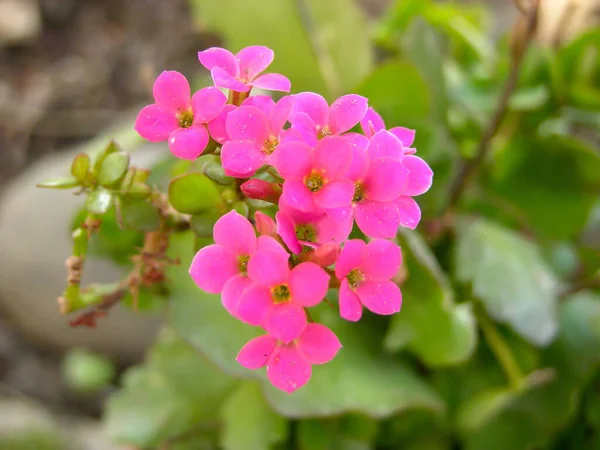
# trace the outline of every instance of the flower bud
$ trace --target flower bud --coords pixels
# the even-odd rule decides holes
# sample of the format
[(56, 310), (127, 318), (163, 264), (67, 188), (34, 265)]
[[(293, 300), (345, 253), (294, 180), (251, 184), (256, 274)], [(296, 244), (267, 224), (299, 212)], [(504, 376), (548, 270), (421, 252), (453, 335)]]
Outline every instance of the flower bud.
[(274, 219), (267, 215), (259, 211), (256, 211), (255, 216), (255, 226), (259, 234), (262, 235), (276, 236), (276, 223)]
[(325, 244), (318, 247), (313, 251), (306, 254), (306, 261), (310, 261), (323, 267), (329, 266), (335, 263), (340, 253), (340, 246), (336, 244)]
[(258, 179), (252, 179), (247, 181), (240, 186), (241, 191), (249, 198), (269, 202), (275, 204), (277, 204), (282, 191), (281, 187), (277, 184)]

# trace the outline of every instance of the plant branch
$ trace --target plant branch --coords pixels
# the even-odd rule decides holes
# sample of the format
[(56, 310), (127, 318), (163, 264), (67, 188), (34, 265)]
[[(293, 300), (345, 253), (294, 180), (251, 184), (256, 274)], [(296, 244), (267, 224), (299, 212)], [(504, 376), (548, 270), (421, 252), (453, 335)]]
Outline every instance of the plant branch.
[[(541, 0), (533, 0), (531, 5), (525, 16), (525, 27), (522, 36), (522, 42), (518, 43), (519, 49), (513, 53), (509, 75), (501, 92), (496, 109), (484, 132), (476, 150), (474, 159), (463, 160), (455, 178), (450, 186), (448, 199), (443, 209), (444, 215), (455, 208), (464, 191), (469, 184), (473, 175), (488, 155), (491, 141), (497, 132), (506, 114), (510, 97), (517, 85), (522, 62), (527, 49), (532, 40), (536, 29), (539, 7)], [(518, 21), (516, 26), (520, 25)]]
[(118, 303), (119, 303), (127, 292), (127, 288), (119, 287), (118, 289), (111, 293), (105, 295), (100, 303), (94, 306), (87, 311), (80, 315), (75, 319), (68, 322), (72, 327), (81, 326), (86, 326), (91, 328), (95, 327), (97, 318), (106, 316), (108, 310), (109, 310)]

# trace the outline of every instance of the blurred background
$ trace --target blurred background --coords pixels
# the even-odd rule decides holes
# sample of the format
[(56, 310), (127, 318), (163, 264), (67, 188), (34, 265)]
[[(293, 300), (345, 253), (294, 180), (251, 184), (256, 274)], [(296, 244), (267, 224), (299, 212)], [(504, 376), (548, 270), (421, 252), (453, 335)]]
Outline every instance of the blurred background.
[[(502, 234), (489, 249), (485, 240), (496, 231), (468, 229), (474, 237), (481, 230), (481, 242), (464, 242), (460, 234), (440, 237), (445, 196), (461, 161), (473, 158), (491, 120), (516, 57), (526, 47), (526, 15), (534, 1), (293, 0), (0, 0), (0, 449), (254, 449), (285, 448), (318, 449), (600, 449), (600, 299), (598, 277), (600, 257), (600, 2), (596, 0), (540, 0), (532, 41), (484, 169), (459, 205), (459, 212), (482, 217), (511, 232), (509, 239)], [(36, 182), (66, 173), (77, 152), (101, 147), (114, 136), (141, 168), (163, 163), (166, 147), (144, 144), (131, 129), (137, 111), (151, 100), (151, 84), (162, 70), (179, 70), (200, 87), (210, 82), (197, 61), (197, 51), (220, 44), (234, 51), (246, 45), (268, 45), (276, 51), (272, 69), (292, 79), (292, 92), (315, 90), (330, 100), (350, 91), (366, 95), (390, 126), (416, 127), (418, 153), (435, 168), (434, 188), (420, 202), (425, 216), (419, 230), (425, 245), (408, 236), (403, 243), (417, 261), (423, 244), (437, 262), (433, 267), (422, 261), (409, 269), (404, 302), (433, 298), (395, 322), (369, 323), (387, 328), (386, 336), (373, 332), (372, 340), (383, 356), (410, 367), (412, 377), (427, 385), (421, 397), (382, 391), (380, 404), (345, 399), (319, 411), (308, 400), (293, 404), (267, 394), (268, 408), (254, 391), (242, 390), (233, 398), (209, 397), (216, 407), (194, 415), (153, 383), (132, 390), (117, 398), (125, 369), (144, 360), (143, 370), (161, 371), (162, 352), (174, 345), (170, 330), (162, 329), (165, 309), (155, 305), (137, 315), (125, 307), (116, 309), (94, 329), (71, 329), (54, 301), (65, 285), (64, 259), (71, 253), (69, 230), (82, 201), (71, 194), (35, 189)], [(86, 269), (86, 281), (118, 280), (123, 270), (119, 257), (123, 245), (118, 229), (107, 232)], [(481, 245), (480, 252), (498, 252), (488, 263), (488, 274), (507, 273), (506, 278), (460, 272), (461, 254), (475, 251), (468, 245)], [(520, 389), (503, 387), (506, 365), (491, 346), (496, 332), (523, 371)], [(269, 439), (245, 440), (245, 430), (227, 427), (227, 420), (254, 424)], [(252, 423), (252, 412), (235, 418), (231, 408), (243, 411), (257, 400), (268, 423)], [(392, 373), (381, 378), (361, 378), (356, 383), (404, 383)], [(531, 263), (511, 271), (510, 267), (531, 256), (516, 249), (535, 244)], [(171, 376), (194, 379), (197, 367), (190, 364)], [(146, 417), (127, 401), (162, 411)], [(197, 351), (214, 342), (189, 339)], [(488, 314), (497, 327), (487, 333)], [(159, 343), (147, 354), (161, 328)], [(192, 400), (204, 404), (200, 393)]]

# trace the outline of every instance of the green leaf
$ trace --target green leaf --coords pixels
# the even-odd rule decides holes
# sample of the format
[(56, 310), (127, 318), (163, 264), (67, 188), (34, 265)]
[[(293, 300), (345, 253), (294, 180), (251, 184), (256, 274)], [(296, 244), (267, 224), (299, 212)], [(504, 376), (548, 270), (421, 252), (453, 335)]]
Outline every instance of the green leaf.
[(120, 182), (125, 176), (129, 167), (130, 157), (128, 153), (122, 152), (115, 152), (106, 156), (103, 161), (98, 174), (98, 181), (102, 186), (110, 187)]
[(223, 0), (218, 2), (194, 0), (190, 4), (198, 22), (224, 36), (226, 47), (235, 52), (249, 45), (265, 45), (273, 49), (276, 55), (274, 63), (269, 67), (268, 72), (281, 73), (290, 78), (294, 91), (313, 91), (322, 93), (330, 99), (352, 89), (369, 71), (373, 62), (373, 54), (364, 17), (353, 0), (331, 0), (324, 2), (317, 0), (284, 1), (276, 0), (258, 0), (250, 2), (241, 2), (237, 0)]
[(119, 210), (121, 221), (125, 227), (138, 231), (145, 232), (153, 231), (159, 228), (161, 219), (160, 214), (156, 207), (150, 202), (146, 200), (138, 200), (125, 198), (119, 201)]
[(468, 359), (474, 352), (477, 342), (476, 325), (470, 304), (455, 305), (453, 292), (449, 282), (427, 244), (415, 231), (401, 230), (399, 242), (403, 252), (403, 260), (408, 272), (408, 278), (401, 287), (403, 295), (403, 303), (401, 312), (393, 316), (383, 345), (390, 351), (397, 351), (405, 347), (417, 354), (427, 365), (435, 367), (456, 364)]
[(191, 228), (195, 235), (201, 238), (212, 238), (214, 225), (220, 216), (217, 212), (206, 212), (193, 215), (190, 220), (190, 224)]
[(71, 166), (71, 173), (81, 184), (85, 184), (88, 176), (88, 172), (91, 164), (89, 156), (85, 153), (78, 153), (74, 159)]
[(226, 174), (222, 165), (215, 161), (208, 161), (203, 168), (203, 173), (209, 178), (216, 183), (224, 186), (231, 185), (235, 180), (235, 178), (224, 175)]
[(97, 354), (81, 349), (76, 349), (69, 352), (63, 362), (63, 372), (67, 385), (72, 389), (79, 392), (92, 392), (97, 391), (107, 386), (115, 376), (116, 372), (114, 364), (107, 359)]
[(491, 222), (483, 220), (471, 220), (458, 226), (459, 237), (455, 261), (457, 277), (460, 281), (471, 283), (474, 295), (481, 300), (490, 316), (499, 322), (508, 324), (522, 337), (532, 343), (540, 346), (547, 345), (555, 336), (558, 324), (556, 315), (558, 283), (542, 259), (536, 246), (513, 232)]
[(94, 173), (98, 174), (102, 170), (102, 166), (105, 160), (109, 155), (113, 153), (122, 151), (120, 147), (115, 140), (111, 140), (100, 152), (96, 151), (93, 159), (93, 169)]
[(107, 213), (113, 205), (114, 201), (114, 195), (109, 191), (103, 188), (99, 188), (89, 194), (86, 200), (86, 207), (87, 211), (91, 214), (100, 215)]
[(219, 203), (219, 193), (213, 182), (203, 174), (199, 173), (190, 173), (178, 177), (172, 180), (169, 186), (169, 201), (174, 208), (181, 213), (192, 214), (212, 209)]
[(287, 424), (285, 420), (274, 413), (266, 403), (256, 382), (244, 382), (226, 399), (221, 410), (220, 416), (223, 422), (223, 429), (221, 435), (221, 444), (224, 450), (269, 450), (271, 446), (285, 440), (288, 433)]
[(104, 424), (107, 435), (116, 442), (143, 448), (157, 447), (167, 439), (178, 436), (204, 424), (209, 427), (222, 403), (234, 386), (235, 380), (221, 372), (203, 359), (188, 345), (179, 339), (171, 329), (165, 329), (160, 334), (157, 342), (152, 348), (144, 364), (127, 371), (123, 379), (123, 388), (109, 398), (104, 417)]
[(519, 111), (533, 111), (542, 108), (550, 100), (550, 93), (548, 87), (545, 85), (541, 84), (536, 86), (519, 89), (510, 97), (509, 106), (512, 110)]
[[(360, 411), (372, 417), (383, 417), (398, 411), (417, 407), (439, 411), (443, 406), (434, 392), (408, 368), (381, 353), (379, 345), (373, 346), (364, 338), (370, 331), (355, 324), (347, 324), (325, 306), (323, 314), (317, 315), (316, 309), (310, 312), (316, 320), (332, 328), (340, 338), (344, 347), (333, 361), (322, 366), (315, 366), (311, 381), (291, 396), (279, 391), (267, 384), (263, 371), (248, 371), (235, 362), (235, 358), (242, 346), (262, 331), (241, 323), (229, 315), (222, 306), (219, 296), (207, 294), (199, 290), (186, 272), (174, 271), (167, 274), (173, 281), (171, 296), (170, 322), (175, 329), (200, 352), (215, 364), (229, 374), (247, 377), (259, 377), (263, 382), (263, 390), (270, 405), (279, 413), (287, 417), (305, 417), (333, 415), (351, 411)], [(183, 267), (188, 266), (193, 255), (191, 235), (172, 237), (171, 251), (181, 258)]]
[(76, 178), (72, 177), (59, 177), (55, 178), (49, 179), (35, 185), (40, 188), (61, 189), (71, 189), (79, 186), (79, 182)]

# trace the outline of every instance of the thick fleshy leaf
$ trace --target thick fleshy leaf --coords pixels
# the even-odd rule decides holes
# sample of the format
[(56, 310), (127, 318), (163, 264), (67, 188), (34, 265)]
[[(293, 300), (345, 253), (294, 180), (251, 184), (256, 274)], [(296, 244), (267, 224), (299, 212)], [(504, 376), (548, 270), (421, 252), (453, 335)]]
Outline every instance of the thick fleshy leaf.
[(369, 200), (381, 202), (387, 202), (395, 200), (406, 191), (410, 179), (409, 172), (404, 165), (404, 163), (391, 158), (378, 158), (370, 161), (369, 171), (369, 175), (365, 185), (365, 192), (366, 196)]
[(339, 291), (339, 301), (340, 317), (346, 320), (354, 322), (358, 321), (362, 316), (362, 304), (359, 298), (356, 294), (350, 287), (346, 278), (343, 278)]
[(400, 311), (402, 300), (402, 295), (399, 287), (394, 283), (390, 281), (363, 281), (356, 290), (356, 294), (364, 306), (376, 314), (390, 315)]
[(315, 204), (321, 208), (328, 209), (333, 209), (346, 207), (351, 205), (355, 190), (355, 185), (349, 180), (341, 180), (327, 183), (317, 192), (313, 196)]
[(256, 252), (250, 259), (248, 263), (248, 274), (252, 281), (262, 286), (271, 287), (282, 284), (287, 283), (289, 278), (290, 271), (287, 257), (279, 253), (262, 250)]
[(192, 97), (191, 102), (194, 118), (194, 124), (201, 123), (208, 123), (217, 117), (221, 112), (227, 101), (227, 96), (216, 87), (206, 87), (196, 92)]
[(255, 252), (257, 245), (256, 235), (254, 229), (249, 221), (240, 214), (234, 211), (230, 211), (219, 219), (216, 223), (214, 229), (214, 238), (216, 243), (231, 249), (237, 255), (250, 255)]
[(106, 156), (103, 161), (98, 174), (98, 182), (105, 187), (110, 187), (120, 182), (125, 176), (129, 167), (130, 155), (125, 152), (115, 152)]
[(236, 55), (240, 70), (240, 77), (247, 81), (253, 80), (257, 75), (261, 73), (273, 62), (274, 56), (274, 52), (270, 48), (263, 46), (251, 46), (241, 49)]
[(268, 73), (260, 76), (250, 82), (249, 84), (254, 87), (267, 90), (283, 92), (290, 92), (291, 88), (291, 83), (289, 79), (283, 75), (274, 73)]
[(243, 294), (238, 303), (238, 308), (237, 313), (241, 320), (251, 325), (258, 326), (263, 325), (265, 315), (268, 310), (273, 304), (272, 296), (269, 289), (263, 286), (253, 285), (246, 289)]
[(191, 95), (190, 85), (186, 78), (181, 73), (174, 71), (163, 71), (157, 78), (153, 86), (153, 95), (156, 103), (162, 106), (173, 113), (180, 113), (188, 110), (191, 105), (190, 101)]
[(409, 172), (407, 185), (403, 195), (410, 196), (418, 196), (428, 191), (432, 184), (433, 172), (427, 163), (419, 157), (412, 155), (408, 155), (403, 159), (402, 163)]
[(174, 113), (162, 106), (154, 103), (143, 108), (138, 115), (134, 126), (136, 131), (145, 139), (152, 142), (160, 142), (168, 139), (172, 131), (179, 127), (179, 123)]
[(216, 68), (211, 69), (211, 76), (214, 83), (216, 87), (224, 88), (229, 89), (233, 91), (240, 92), (248, 92), (251, 88), (224, 70), (218, 67), (214, 67)]
[(115, 195), (111, 192), (103, 188), (100, 188), (91, 192), (88, 196), (85, 203), (86, 208), (89, 213), (97, 215), (102, 215), (106, 213), (113, 207), (115, 199)]
[(306, 326), (307, 322), (306, 314), (304, 308), (295, 302), (284, 302), (286, 303), (275, 304), (269, 307), (263, 319), (263, 326), (268, 333), (276, 339), (281, 341), (286, 344), (298, 338), (301, 334)]
[(220, 293), (228, 280), (239, 273), (236, 256), (229, 248), (219, 245), (210, 245), (200, 250), (193, 259), (189, 271), (190, 275), (196, 284), (202, 289), (210, 293)]
[(388, 280), (395, 276), (400, 268), (402, 257), (400, 247), (393, 242), (381, 239), (375, 239), (368, 243), (362, 254), (362, 260), (359, 267), (362, 273), (366, 275), (368, 279), (376, 281), (379, 280)]
[(329, 123), (330, 131), (334, 134), (341, 134), (349, 130), (360, 122), (360, 121), (366, 114), (368, 107), (368, 99), (359, 95), (353, 94), (349, 94), (341, 97), (334, 101), (331, 105), (329, 115)]
[(343, 137), (335, 136), (328, 136), (320, 140), (314, 151), (314, 166), (324, 171), (326, 177), (333, 180), (338, 179), (346, 175), (352, 160), (353, 149), (351, 143)]
[(226, 127), (227, 133), (230, 139), (235, 140), (253, 141), (262, 146), (265, 140), (269, 138), (269, 123), (266, 114), (258, 108), (254, 106), (242, 106), (229, 113), (227, 120)]
[(352, 239), (345, 242), (335, 267), (335, 273), (337, 278), (340, 279), (345, 278), (349, 272), (359, 267), (363, 260), (363, 255), (366, 250), (367, 243), (360, 239)]
[(459, 237), (456, 258), (457, 275), (460, 281), (472, 283), (473, 293), (482, 301), (490, 315), (497, 321), (508, 324), (522, 337), (535, 345), (542, 346), (547, 345), (557, 333), (557, 281), (544, 262), (536, 246), (510, 230), (484, 220), (474, 220), (468, 223), (462, 223), (459, 228)]
[(356, 223), (360, 230), (368, 236), (374, 238), (390, 238), (396, 235), (399, 227), (400, 221), (399, 213), (397, 207), (392, 203), (384, 203), (364, 201), (356, 205), (355, 210), (355, 217)]
[(300, 264), (293, 269), (290, 274), (289, 287), (292, 295), (293, 301), (298, 303), (306, 307), (311, 307), (316, 305), (322, 301), (328, 291), (330, 276), (318, 265), (310, 262), (306, 262)]
[(235, 56), (229, 51), (225, 49), (217, 47), (212, 47), (198, 53), (198, 57), (200, 62), (206, 69), (211, 70), (217, 66), (233, 76), (239, 76), (239, 67)]
[(152, 203), (144, 199), (126, 198), (118, 199), (117, 205), (120, 217), (123, 226), (132, 230), (143, 232), (149, 232), (157, 230), (161, 224), (161, 216), (156, 206)]
[(398, 138), (391, 133), (385, 130), (380, 130), (371, 138), (369, 146), (367, 150), (368, 155), (372, 159), (385, 157), (400, 160), (402, 160), (404, 153), (402, 144)]
[(300, 337), (297, 344), (298, 348), (304, 355), (311, 364), (323, 364), (331, 361), (342, 347), (341, 343), (335, 334), (328, 328), (321, 324), (313, 323), (309, 323)]
[(301, 211), (308, 212), (313, 211), (315, 207), (312, 194), (301, 180), (289, 179), (284, 182), (282, 197), (287, 204), (291, 207)]
[(310, 379), (312, 372), (311, 365), (298, 350), (295, 346), (282, 346), (277, 348), (267, 363), (267, 376), (272, 384), (277, 388), (289, 394), (290, 393), (304, 386)]
[(400, 225), (409, 229), (414, 230), (420, 222), (421, 216), (421, 211), (418, 204), (414, 199), (410, 197), (402, 196), (394, 202), (398, 209), (400, 220)]
[(223, 167), (227, 175), (242, 178), (251, 177), (265, 162), (266, 158), (266, 154), (261, 150), (261, 146), (257, 143), (252, 141), (226, 141), (221, 150), (221, 155)]
[(203, 174), (199, 173), (188, 173), (175, 178), (170, 182), (168, 192), (169, 203), (178, 211), (185, 214), (193, 214), (211, 210), (219, 203), (219, 193), (213, 182)]
[(195, 125), (188, 128), (177, 128), (170, 134), (168, 142), (171, 153), (176, 157), (187, 160), (194, 160), (198, 158), (205, 149), (209, 141), (209, 137), (208, 132), (203, 125)]
[(242, 348), (237, 356), (236, 361), (246, 368), (252, 370), (264, 367), (275, 349), (277, 345), (276, 339), (269, 335), (263, 335), (255, 338), (250, 341)]
[(236, 274), (227, 281), (223, 287), (221, 294), (221, 298), (224, 308), (234, 317), (239, 318), (238, 309), (238, 305), (241, 298), (246, 289), (248, 289), (252, 284), (247, 276), (240, 274)]
[(307, 175), (310, 171), (312, 167), (311, 154), (311, 148), (303, 142), (292, 141), (281, 144), (278, 147), (278, 155), (275, 164), (278, 171), (284, 179), (291, 178), (301, 178)]

